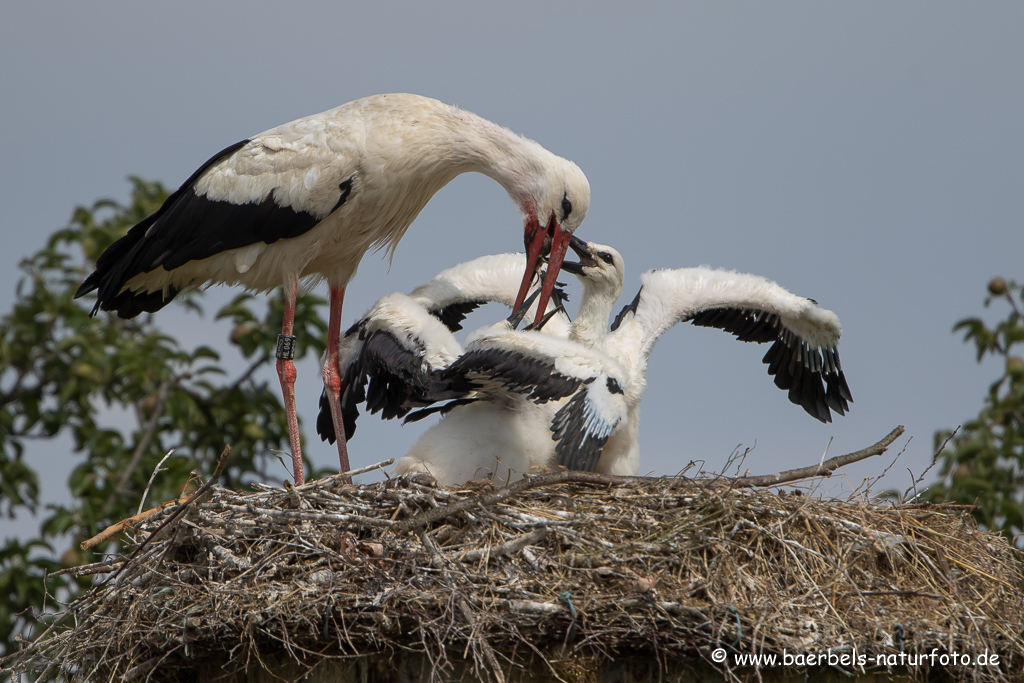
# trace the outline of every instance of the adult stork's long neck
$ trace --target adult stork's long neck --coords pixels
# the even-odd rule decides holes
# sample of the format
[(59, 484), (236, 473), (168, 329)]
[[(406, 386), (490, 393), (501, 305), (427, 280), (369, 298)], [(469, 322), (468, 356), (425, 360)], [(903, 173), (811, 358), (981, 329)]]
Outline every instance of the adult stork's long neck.
[(550, 152), (539, 144), (468, 112), (452, 108), (451, 115), (453, 139), (452, 160), (459, 168), (459, 172), (474, 171), (491, 177), (503, 187), (518, 207), (524, 222), (524, 238), (527, 254), (527, 267), (515, 304), (516, 309), (523, 302), (534, 274), (539, 269), (542, 256), (548, 255), (550, 265), (542, 285), (536, 320), (540, 320), (552, 292), (573, 231), (586, 214), (589, 207), (589, 184), (581, 170), (573, 163)]

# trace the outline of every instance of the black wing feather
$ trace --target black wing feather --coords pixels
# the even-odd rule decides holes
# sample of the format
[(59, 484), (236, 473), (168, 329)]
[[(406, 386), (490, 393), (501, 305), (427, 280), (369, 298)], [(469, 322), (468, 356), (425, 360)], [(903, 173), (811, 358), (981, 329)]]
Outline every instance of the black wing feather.
[(643, 290), (642, 286), (634, 298), (631, 303), (627, 304), (617, 315), (613, 321), (610, 329), (613, 331), (617, 330), (626, 315), (631, 312), (635, 313), (639, 305)]
[(582, 389), (557, 411), (551, 425), (552, 436), (557, 442), (555, 450), (558, 457), (558, 464), (566, 467), (571, 470), (592, 471), (596, 468), (605, 445), (610, 435), (610, 430), (602, 435), (586, 430), (587, 416), (587, 389)]
[[(225, 251), (258, 243), (269, 244), (304, 234), (321, 221), (316, 215), (277, 204), (274, 188), (260, 201), (242, 204), (210, 199), (195, 192), (195, 184), (205, 172), (247, 144), (250, 140), (244, 140), (224, 149), (205, 163), (151, 215), (129, 230), (126, 235), (112, 244), (97, 260), (96, 269), (83, 283), (76, 293), (76, 298), (98, 289), (97, 304), (93, 311), (113, 310), (123, 319), (163, 308), (179, 291), (172, 287), (165, 297), (162, 292), (130, 292), (121, 290), (131, 278), (161, 267), (169, 271), (195, 260), (201, 260)], [(348, 196), (342, 183), (340, 203)]]
[(558, 373), (550, 361), (521, 353), (502, 349), (484, 348), (466, 352), (441, 375), (452, 391), (468, 393), (482, 387), (479, 378), (483, 377), (498, 382), (509, 391), (524, 395), (538, 403), (561, 399), (574, 393), (586, 380)]
[(482, 300), (476, 301), (457, 302), (436, 310), (430, 310), (430, 313), (443, 323), (451, 332), (456, 332), (462, 330), (462, 323), (469, 313), (473, 312), (476, 308), (488, 302)]
[(419, 421), (433, 414), (438, 413), (443, 416), (447, 414), (457, 407), (470, 404), (478, 401), (481, 399), (474, 397), (452, 400), (445, 403), (424, 408), (410, 412), (403, 421), (403, 425), (413, 422)]
[(768, 366), (768, 373), (780, 389), (787, 391), (790, 402), (802, 407), (812, 417), (827, 423), (832, 421), (830, 408), (843, 416), (848, 409), (852, 397), (838, 361), (837, 349), (813, 349), (803, 340), (784, 327), (779, 316), (763, 311), (722, 307), (703, 310), (693, 315), (690, 320), (694, 325), (719, 328), (734, 335), (740, 341), (761, 343), (774, 342), (762, 359)]

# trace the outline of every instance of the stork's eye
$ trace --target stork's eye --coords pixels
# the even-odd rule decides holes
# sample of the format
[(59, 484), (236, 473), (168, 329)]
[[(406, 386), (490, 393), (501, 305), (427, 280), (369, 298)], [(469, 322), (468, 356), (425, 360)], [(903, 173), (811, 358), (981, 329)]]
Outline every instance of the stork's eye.
[(609, 264), (614, 264), (614, 258), (611, 253), (604, 251), (598, 252), (598, 257), (605, 262)]
[(563, 212), (562, 219), (563, 221), (567, 219), (572, 210), (572, 202), (568, 199), (567, 194), (564, 194), (561, 204)]

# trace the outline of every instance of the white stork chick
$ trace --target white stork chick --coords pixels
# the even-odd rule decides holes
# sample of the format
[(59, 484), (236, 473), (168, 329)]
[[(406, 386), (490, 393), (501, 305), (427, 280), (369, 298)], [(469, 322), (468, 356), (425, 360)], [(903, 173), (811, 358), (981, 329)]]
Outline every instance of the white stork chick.
[(489, 476), (502, 483), (526, 474), (532, 467), (562, 465), (572, 469), (593, 470), (607, 440), (627, 414), (622, 388), (629, 376), (619, 363), (603, 351), (608, 319), (622, 288), (625, 271), (621, 254), (608, 246), (590, 245), (574, 237), (570, 244), (580, 256), (580, 263), (563, 263), (563, 268), (577, 275), (585, 287), (578, 314), (567, 335), (532, 331), (517, 331), (499, 327), (480, 329), (467, 343), (465, 353), (442, 374), (453, 394), (464, 396), (450, 413), (423, 434), (394, 468), (397, 474), (426, 470), (445, 486)]
[[(572, 239), (581, 262), (562, 264), (584, 283), (584, 292), (569, 340), (544, 340), (544, 335), (506, 332), (487, 335), (467, 344), (467, 353), (444, 374), (451, 376), (461, 371), (487, 399), (457, 408), (423, 435), (398, 464), (397, 471), (427, 470), (447, 485), (490, 474), (506, 481), (536, 465), (558, 465), (610, 474), (633, 475), (639, 471), (639, 407), (646, 384), (647, 364), (655, 343), (666, 330), (680, 321), (724, 329), (743, 341), (774, 342), (763, 359), (778, 386), (789, 391), (789, 398), (820, 421), (831, 421), (830, 409), (844, 415), (852, 398), (836, 352), (841, 330), (837, 315), (760, 277), (704, 267), (646, 272), (641, 278), (644, 287), (617, 317), (611, 333), (604, 332), (611, 308), (621, 291), (624, 273), (621, 256), (611, 248)], [(564, 397), (583, 386), (592, 405), (590, 413), (581, 412), (583, 393), (565, 401)], [(551, 444), (568, 434), (577, 434), (577, 441)], [(589, 431), (579, 415), (587, 415), (593, 422)]]
[[(527, 257), (521, 252), (480, 257), (445, 270), (407, 295), (395, 292), (379, 299), (364, 316), (349, 328), (340, 339), (338, 353), (344, 388), (340, 403), (347, 440), (354, 434), (359, 404), (364, 402), (371, 415), (380, 412), (385, 420), (404, 416), (413, 408), (427, 406), (439, 399), (431, 391), (441, 372), (463, 354), (463, 348), (455, 336), (466, 316), (480, 305), (494, 302), (513, 307)], [(567, 335), (569, 322), (561, 308), (564, 294), (557, 286), (551, 296), (558, 304), (544, 328), (556, 334)], [(321, 398), (316, 430), (323, 440), (333, 443), (336, 436), (325, 391)], [(537, 305), (535, 293), (512, 315), (520, 319)], [(497, 326), (507, 330), (509, 323), (504, 321)]]
[[(126, 319), (162, 308), (181, 290), (220, 282), (263, 291), (284, 285), (285, 311), (277, 365), (287, 415), (296, 484), (304, 480), (294, 399), (294, 305), (300, 278), (326, 278), (330, 293), (328, 352), (323, 372), (334, 425), (340, 431), (340, 375), (336, 354), (345, 289), (366, 251), (382, 248), (393, 250), (421, 209), (439, 189), (463, 172), (480, 172), (502, 185), (522, 213), (528, 259), (516, 303), (521, 303), (543, 253), (550, 252), (551, 268), (543, 284), (538, 310), (539, 319), (552, 290), (570, 235), (585, 217), (590, 201), (589, 183), (580, 168), (532, 141), (466, 111), (425, 97), (405, 93), (371, 96), (275, 128), (227, 147), (204, 163), (156, 212), (132, 228), (98, 258), (95, 271), (85, 280), (75, 296), (97, 290), (96, 310), (109, 310)], [(344, 439), (337, 440), (342, 471), (349, 469)]]

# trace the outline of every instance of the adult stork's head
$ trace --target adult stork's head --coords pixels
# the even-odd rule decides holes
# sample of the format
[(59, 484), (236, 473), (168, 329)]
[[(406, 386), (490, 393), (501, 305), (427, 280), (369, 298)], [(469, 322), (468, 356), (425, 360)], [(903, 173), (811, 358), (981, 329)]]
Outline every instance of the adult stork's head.
[(543, 258), (547, 256), (549, 265), (542, 285), (536, 320), (541, 319), (553, 290), (572, 235), (588, 213), (590, 201), (590, 187), (587, 178), (575, 163), (551, 154), (542, 168), (535, 169), (528, 189), (521, 198), (521, 207), (524, 217), (524, 238), (527, 254), (527, 267), (516, 302), (516, 309), (523, 301)]

